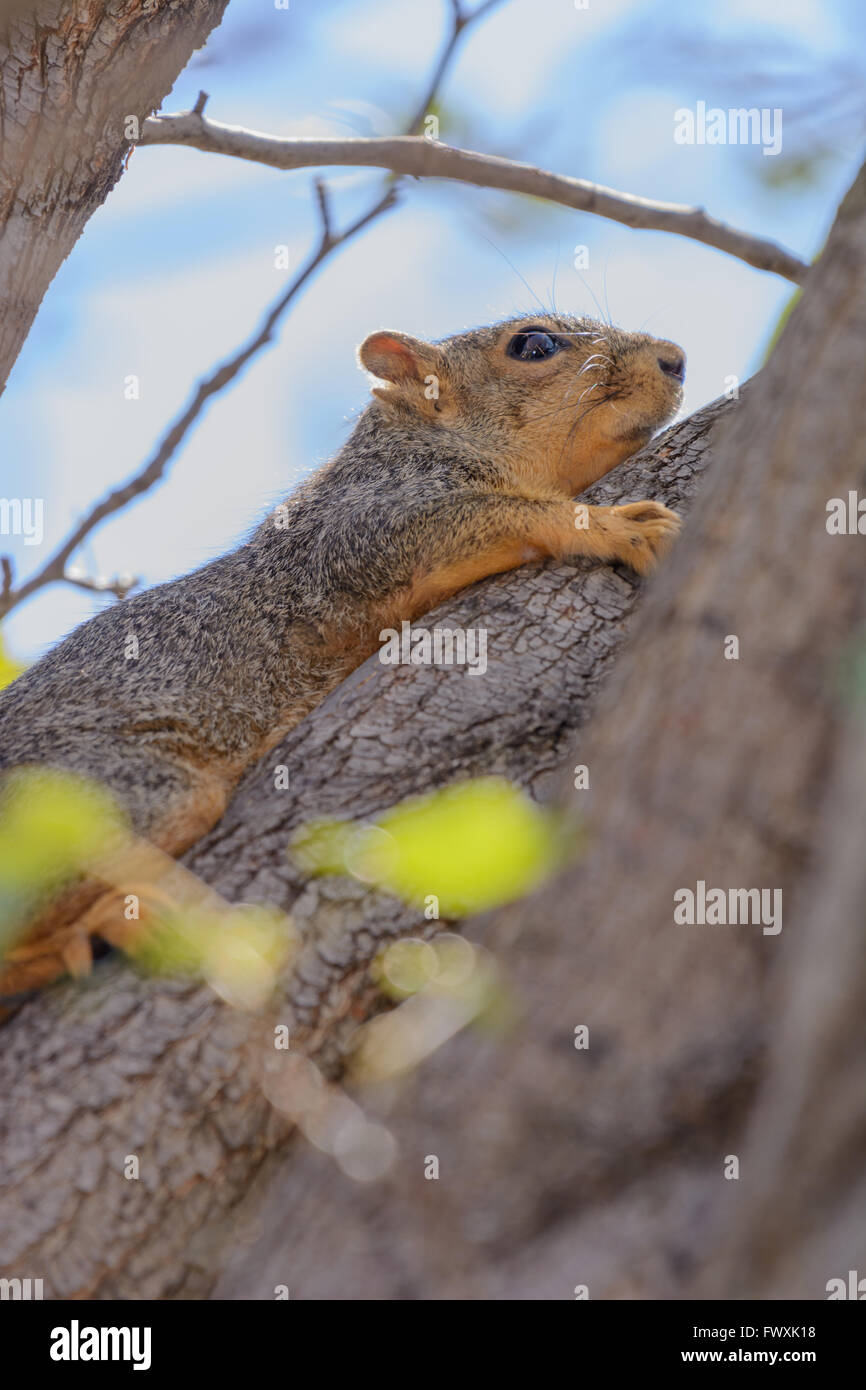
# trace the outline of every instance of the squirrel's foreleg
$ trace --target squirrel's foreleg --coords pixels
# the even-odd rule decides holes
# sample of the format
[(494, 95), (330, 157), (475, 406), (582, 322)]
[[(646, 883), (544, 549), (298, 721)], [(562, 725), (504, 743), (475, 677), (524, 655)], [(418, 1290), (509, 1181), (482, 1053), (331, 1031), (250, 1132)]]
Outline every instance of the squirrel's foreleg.
[(576, 502), (566, 503), (541, 522), (536, 533), (538, 545), (547, 545), (546, 553), (555, 558), (567, 559), (576, 556), (587, 556), (626, 564), (641, 574), (648, 572), (669, 548), (680, 529), (681, 522), (677, 514), (658, 502), (648, 500), (617, 506), (593, 506)]
[(485, 498), (457, 498), (447, 527), (439, 525), (436, 545), (425, 553), (409, 595), (401, 594), (394, 612), (411, 619), (478, 580), (542, 558), (567, 559), (582, 556), (625, 563), (641, 574), (646, 573), (669, 547), (681, 526), (678, 515), (658, 502), (646, 501), (611, 507), (586, 505), (567, 499), (492, 493)]

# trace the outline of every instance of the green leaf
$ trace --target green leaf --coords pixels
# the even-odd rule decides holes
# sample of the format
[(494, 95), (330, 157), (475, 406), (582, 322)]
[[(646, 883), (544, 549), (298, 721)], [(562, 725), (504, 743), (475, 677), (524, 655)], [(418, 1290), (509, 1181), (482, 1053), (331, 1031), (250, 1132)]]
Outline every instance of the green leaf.
[(0, 635), (0, 690), (11, 683), (26, 670), (24, 666), (19, 664), (12, 659), (7, 649), (1, 632)]
[(82, 870), (121, 834), (124, 824), (122, 814), (110, 794), (94, 782), (68, 771), (49, 768), (22, 768), (9, 774), (4, 781), (0, 798), (0, 884), (15, 891), (36, 888), (49, 881), (70, 876)]
[(6, 776), (0, 787), (0, 950), (20, 935), (39, 902), (50, 896), (87, 867), (125, 833), (125, 821), (111, 795), (93, 782), (67, 771), (48, 768), (18, 768)]
[(383, 813), (371, 824), (358, 825), (345, 821), (319, 822), (307, 827), (293, 840), (293, 853), (309, 873), (350, 874), (422, 907), (434, 896), (445, 917), (461, 917), (512, 900), (532, 890), (548, 876), (562, 859), (558, 818), (502, 778), (485, 778), (461, 783), (407, 800)]

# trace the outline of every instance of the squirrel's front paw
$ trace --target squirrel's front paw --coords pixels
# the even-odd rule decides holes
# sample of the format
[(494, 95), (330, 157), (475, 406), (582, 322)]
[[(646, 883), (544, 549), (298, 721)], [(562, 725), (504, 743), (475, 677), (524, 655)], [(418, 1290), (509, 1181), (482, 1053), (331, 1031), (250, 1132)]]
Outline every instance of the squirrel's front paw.
[(681, 520), (678, 514), (658, 502), (648, 500), (610, 508), (615, 559), (627, 564), (641, 574), (646, 574), (669, 548), (681, 528)]

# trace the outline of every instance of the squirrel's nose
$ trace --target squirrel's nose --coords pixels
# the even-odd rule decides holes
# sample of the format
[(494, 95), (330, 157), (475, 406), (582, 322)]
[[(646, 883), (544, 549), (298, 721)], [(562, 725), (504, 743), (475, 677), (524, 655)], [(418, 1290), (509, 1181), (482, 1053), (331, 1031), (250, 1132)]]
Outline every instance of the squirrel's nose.
[(672, 352), (663, 356), (659, 356), (657, 360), (659, 366), (663, 373), (683, 382), (685, 374), (685, 359), (682, 354)]

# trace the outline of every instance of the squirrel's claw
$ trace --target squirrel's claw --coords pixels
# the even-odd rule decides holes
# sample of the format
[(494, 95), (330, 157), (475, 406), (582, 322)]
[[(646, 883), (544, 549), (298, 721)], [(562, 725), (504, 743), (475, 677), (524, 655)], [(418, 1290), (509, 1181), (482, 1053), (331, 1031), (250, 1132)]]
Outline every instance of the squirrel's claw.
[(681, 518), (674, 512), (660, 503), (652, 501), (642, 501), (613, 508), (617, 534), (614, 538), (617, 543), (615, 558), (628, 565), (641, 575), (649, 572), (663, 555), (668, 551), (682, 526)]

